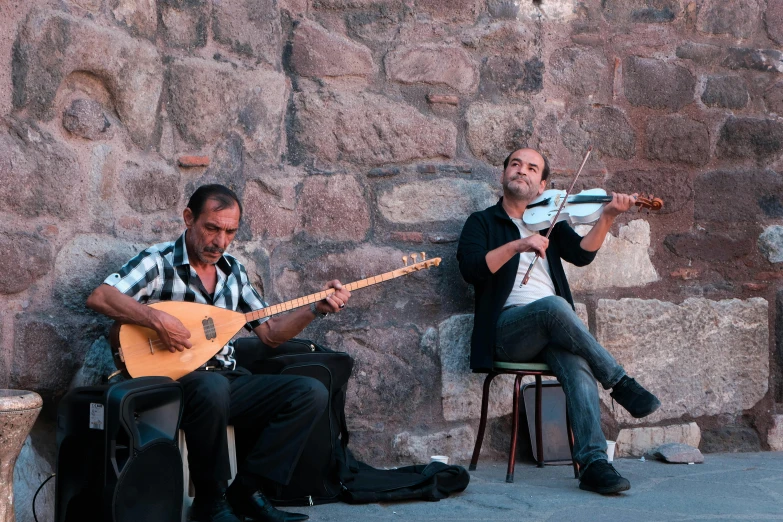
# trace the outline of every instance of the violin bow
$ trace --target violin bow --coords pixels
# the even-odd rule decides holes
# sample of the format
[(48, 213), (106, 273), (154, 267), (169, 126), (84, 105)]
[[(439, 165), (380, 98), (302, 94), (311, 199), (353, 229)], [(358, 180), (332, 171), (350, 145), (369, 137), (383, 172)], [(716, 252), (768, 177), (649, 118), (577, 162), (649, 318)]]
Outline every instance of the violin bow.
[[(592, 151), (592, 144), (588, 148), (583, 160), (570, 186), (567, 190), (562, 202), (545, 236), (548, 239), (556, 223), (559, 216), (567, 201), (569, 196), (573, 189), (577, 180), (581, 173)], [(533, 268), (538, 260), (540, 256), (537, 252), (529, 267), (520, 285), (520, 289), (524, 285), (526, 285), (528, 281)]]

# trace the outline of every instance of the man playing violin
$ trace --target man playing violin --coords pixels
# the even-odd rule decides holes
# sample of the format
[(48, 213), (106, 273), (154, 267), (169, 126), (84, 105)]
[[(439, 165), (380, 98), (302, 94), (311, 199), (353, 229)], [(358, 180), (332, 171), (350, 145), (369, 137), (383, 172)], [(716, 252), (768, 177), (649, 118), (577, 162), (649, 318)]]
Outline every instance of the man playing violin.
[[(549, 238), (527, 229), (522, 220), (527, 205), (544, 192), (550, 171), (547, 159), (536, 150), (524, 148), (512, 152), (505, 160), (501, 180), (503, 196), (496, 205), (471, 215), (464, 225), (459, 242), (457, 256), (462, 277), (475, 288), (475, 312), (471, 346), (471, 367), (475, 370), (491, 370), (494, 361), (546, 363), (557, 377), (565, 394), (574, 437), (573, 457), (580, 466), (580, 488), (604, 494), (628, 490), (631, 484), (608, 463), (605, 437), (601, 429), (599, 401), (596, 380), (606, 389), (612, 389), (611, 396), (633, 416), (639, 418), (649, 415), (660, 406), (660, 401), (631, 378), (604, 347), (599, 344), (575, 313), (573, 300), (562, 264), (562, 259), (580, 267), (593, 261), (615, 218), (633, 205), (636, 195), (614, 194), (598, 221), (583, 238), (564, 221), (556, 224)], [(521, 284), (527, 270), (536, 253), (543, 259), (534, 266), (527, 284)]]
[[(253, 375), (235, 363), (233, 345), (229, 343), (201, 368), (179, 379), (184, 389), (185, 403), (181, 426), (186, 435), (190, 472), (196, 492), (190, 519), (200, 522), (239, 522), (238, 514), (258, 522), (306, 520), (308, 516), (276, 510), (262, 493), (262, 489), (288, 483), (313, 426), (327, 408), (328, 392), (321, 382), (308, 377), (284, 375)], [(87, 301), (87, 307), (118, 321), (140, 325), (154, 330), (163, 344), (172, 352), (190, 349), (190, 333), (178, 318), (142, 304), (151, 301), (187, 301), (208, 304), (247, 313), (267, 306), (249, 281), (245, 267), (225, 251), (238, 232), (243, 207), (235, 193), (222, 185), (205, 185), (194, 191), (183, 213), (186, 230), (176, 241), (155, 245), (137, 255), (92, 292)], [(327, 298), (306, 308), (247, 324), (265, 345), (275, 347), (300, 333), (314, 318), (343, 310), (351, 294), (335, 279), (325, 286), (336, 290)], [(227, 492), (226, 483), (230, 477), (226, 429), (229, 424), (259, 435)]]

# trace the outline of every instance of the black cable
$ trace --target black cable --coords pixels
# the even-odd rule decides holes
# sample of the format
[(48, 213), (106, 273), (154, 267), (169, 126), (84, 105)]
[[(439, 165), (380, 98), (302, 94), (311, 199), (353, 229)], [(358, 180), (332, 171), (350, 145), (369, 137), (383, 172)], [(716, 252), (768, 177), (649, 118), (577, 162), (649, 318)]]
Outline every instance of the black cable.
[(36, 491), (33, 498), (32, 503), (32, 509), (33, 515), (35, 522), (39, 522), (38, 521), (35, 509), (35, 502), (38, 494), (43, 487), (51, 478), (55, 477), (55, 474), (53, 473), (43, 481)]

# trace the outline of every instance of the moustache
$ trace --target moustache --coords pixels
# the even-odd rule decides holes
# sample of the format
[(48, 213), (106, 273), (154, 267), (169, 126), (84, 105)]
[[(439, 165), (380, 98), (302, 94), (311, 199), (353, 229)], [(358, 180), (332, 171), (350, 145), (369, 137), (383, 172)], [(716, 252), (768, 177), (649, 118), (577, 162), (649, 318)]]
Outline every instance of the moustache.
[(205, 247), (204, 250), (205, 252), (212, 253), (223, 254), (225, 251), (225, 249), (214, 247)]

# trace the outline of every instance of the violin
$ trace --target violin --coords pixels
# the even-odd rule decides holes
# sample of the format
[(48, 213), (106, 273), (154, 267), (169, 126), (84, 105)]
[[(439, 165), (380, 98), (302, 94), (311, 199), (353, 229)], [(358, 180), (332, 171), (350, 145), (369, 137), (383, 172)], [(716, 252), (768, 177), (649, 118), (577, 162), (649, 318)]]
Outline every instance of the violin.
[[(549, 228), (555, 223), (566, 220), (570, 225), (589, 224), (598, 220), (602, 213), (605, 204), (612, 201), (612, 196), (602, 189), (596, 188), (586, 190), (574, 195), (570, 195), (558, 215), (558, 212), (566, 195), (566, 190), (549, 189), (545, 191), (527, 206), (523, 216), (523, 221), (528, 230), (537, 231)], [(640, 212), (644, 208), (657, 211), (663, 207), (663, 201), (650, 195), (649, 197), (637, 197), (634, 204), (639, 207)]]

